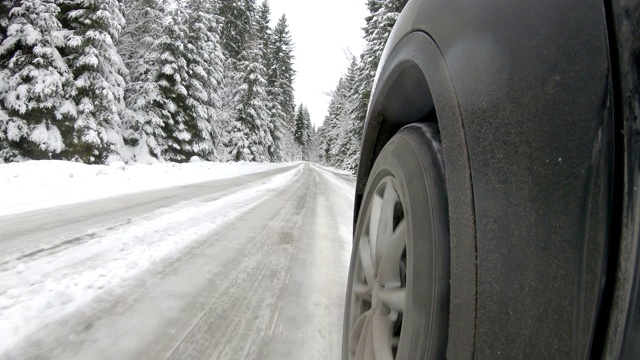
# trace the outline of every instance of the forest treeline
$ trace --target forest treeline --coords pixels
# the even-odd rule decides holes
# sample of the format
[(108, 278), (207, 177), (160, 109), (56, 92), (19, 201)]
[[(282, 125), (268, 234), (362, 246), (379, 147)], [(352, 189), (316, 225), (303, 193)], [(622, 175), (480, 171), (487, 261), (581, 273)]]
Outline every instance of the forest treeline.
[(6, 162), (27, 159), (63, 159), (88, 163), (176, 161), (188, 161), (194, 157), (211, 160), (281, 161), (310, 159), (315, 142), (313, 128), (304, 106), (296, 113), (294, 94), (293, 44), (286, 17), (282, 16), (272, 28), (270, 8), (267, 0), (258, 5), (255, 0), (0, 0), (0, 161)]
[(367, 0), (367, 7), (369, 12), (364, 29), (365, 48), (359, 57), (350, 56), (350, 64), (334, 90), (330, 93), (331, 99), (327, 115), (322, 126), (318, 129), (319, 149), (319, 157), (325, 164), (353, 172), (357, 170), (360, 152), (362, 134), (375, 74), (386, 42), (399, 15), (408, 0)]
[(305, 105), (296, 107), (293, 86), (295, 76), (292, 37), (284, 14), (272, 28), (270, 7), (266, 0), (259, 4), (251, 0), (0, 0), (0, 163), (28, 159), (62, 159), (88, 163), (176, 161), (188, 161), (194, 157), (220, 161), (264, 161), (319, 160), (328, 165), (352, 171), (357, 169), (363, 127), (374, 77), (387, 38), (407, 0), (366, 0), (369, 12), (364, 29), (365, 49), (359, 57), (351, 56), (349, 67), (330, 94), (331, 100), (323, 125), (315, 132)]

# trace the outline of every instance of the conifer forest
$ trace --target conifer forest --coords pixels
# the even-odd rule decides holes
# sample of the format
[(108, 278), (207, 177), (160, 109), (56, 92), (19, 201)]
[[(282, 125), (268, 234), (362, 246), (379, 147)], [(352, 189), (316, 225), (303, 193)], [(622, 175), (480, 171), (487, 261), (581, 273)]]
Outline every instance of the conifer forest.
[(268, 1), (235, 0), (0, 0), (0, 162), (53, 159), (99, 164), (121, 161), (128, 163), (185, 162), (193, 160), (276, 162), (303, 160), (314, 161), (351, 171), (356, 171), (363, 127), (375, 71), (388, 36), (406, 0), (366, 0), (369, 12), (363, 32), (365, 46), (361, 56), (351, 56), (350, 64), (335, 88), (329, 92), (330, 102), (323, 125), (315, 130), (305, 104), (296, 104), (294, 88), (295, 70), (294, 44), (286, 15), (280, 13), (274, 22)]

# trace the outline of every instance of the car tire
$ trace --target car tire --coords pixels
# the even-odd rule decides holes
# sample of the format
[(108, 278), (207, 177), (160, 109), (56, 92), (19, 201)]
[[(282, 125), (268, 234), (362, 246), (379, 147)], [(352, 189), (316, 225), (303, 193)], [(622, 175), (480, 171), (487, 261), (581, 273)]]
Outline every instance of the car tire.
[(432, 123), (408, 125), (399, 131), (385, 146), (377, 158), (369, 176), (356, 226), (349, 274), (343, 337), (343, 359), (443, 359), (446, 355), (449, 307), (449, 237), (447, 192), (441, 144), (437, 125)]

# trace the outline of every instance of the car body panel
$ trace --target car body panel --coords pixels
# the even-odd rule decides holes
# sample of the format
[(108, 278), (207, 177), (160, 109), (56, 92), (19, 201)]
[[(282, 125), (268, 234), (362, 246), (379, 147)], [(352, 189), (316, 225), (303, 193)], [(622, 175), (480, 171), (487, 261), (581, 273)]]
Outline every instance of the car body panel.
[[(391, 66), (409, 66), (401, 61), (389, 61), (403, 52), (403, 40), (413, 33), (424, 33), (436, 44), (445, 65), (426, 65), (425, 78), (447, 78), (452, 85), (455, 109), (443, 111), (433, 99), (446, 91), (429, 81), (427, 91), (423, 91), (424, 103), (433, 107), (441, 128), (452, 128), (442, 133), (450, 197), (458, 190), (448, 179), (471, 179), (470, 189), (461, 189), (472, 198), (458, 201), (473, 206), (473, 217), (466, 219), (475, 239), (455, 239), (459, 235), (452, 230), (451, 241), (466, 244), (475, 241), (476, 279), (466, 283), (475, 286), (475, 317), (467, 324), (474, 327), (473, 347), (454, 357), (497, 358), (585, 358), (590, 353), (605, 266), (604, 256), (609, 234), (613, 156), (613, 105), (605, 11), (601, 1), (510, 1), (433, 0), (429, 1), (409, 1), (390, 37), (379, 68), (365, 128), (357, 191), (359, 196), (377, 152), (398, 128), (410, 122), (425, 120), (427, 109), (404, 113), (401, 106), (389, 107), (384, 102), (396, 89), (392, 83), (399, 74)], [(461, 125), (447, 126), (456, 115), (461, 118)], [(453, 139), (454, 129), (462, 130), (464, 139)], [(462, 323), (452, 323), (451, 338)], [(452, 304), (459, 300), (452, 287)], [(468, 168), (449, 165), (467, 162)]]
[(640, 124), (640, 0), (613, 0), (606, 3), (610, 30), (609, 34), (613, 61), (617, 68), (614, 72), (614, 85), (617, 91), (615, 111), (617, 115), (616, 119), (619, 123), (618, 142), (624, 143), (624, 149), (618, 152), (623, 156), (617, 157), (620, 166), (624, 169), (616, 185), (616, 189), (620, 189), (618, 213), (620, 229), (619, 234), (620, 239), (619, 247), (612, 254), (617, 260), (615, 267), (609, 266), (611, 275), (607, 282), (613, 284), (612, 288), (614, 295), (611, 300), (611, 312), (607, 314), (609, 329), (606, 339), (604, 356), (611, 359), (636, 359), (640, 353), (640, 273), (639, 269), (640, 257), (640, 190)]

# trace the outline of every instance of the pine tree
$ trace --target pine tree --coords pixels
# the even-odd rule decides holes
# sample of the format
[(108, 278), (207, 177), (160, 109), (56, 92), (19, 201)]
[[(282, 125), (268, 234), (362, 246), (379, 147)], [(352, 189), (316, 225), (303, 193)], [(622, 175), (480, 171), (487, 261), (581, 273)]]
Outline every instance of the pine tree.
[(294, 133), (293, 48), (286, 17), (281, 17), (275, 29), (270, 27), (270, 9), (267, 0), (256, 6), (256, 0), (0, 0), (0, 160), (55, 158), (101, 163), (117, 160), (151, 162), (158, 160), (186, 161), (195, 156), (211, 159), (229, 156), (236, 160), (275, 161), (310, 158), (314, 135), (306, 107), (301, 120), (303, 146), (295, 145)]
[(221, 31), (221, 40), (222, 46), (228, 57), (236, 61), (240, 61), (241, 56), (245, 51), (254, 31), (253, 26), (253, 17), (256, 9), (255, 0), (232, 0), (234, 1), (224, 0), (220, 6), (219, 13), (223, 20), (223, 25)]
[[(255, 10), (255, 0), (240, 0), (236, 1), (222, 1), (218, 11), (222, 19), (222, 24), (220, 36), (221, 46), (225, 55), (224, 74), (221, 86), (217, 95), (222, 100), (219, 109), (219, 115), (221, 127), (221, 136), (224, 146), (224, 150), (228, 152), (231, 160), (252, 158), (248, 150), (249, 144), (250, 130), (240, 121), (241, 111), (245, 108), (242, 104), (245, 99), (246, 91), (249, 85), (245, 83), (246, 75), (246, 56), (250, 43), (255, 36), (254, 22)], [(259, 56), (254, 59), (258, 62)]]
[(320, 142), (318, 136), (318, 131), (312, 123), (309, 116), (309, 129), (310, 127), (308, 144), (309, 150), (308, 157), (308, 161), (317, 162), (319, 161), (319, 146)]
[(163, 156), (166, 160), (175, 161), (186, 161), (189, 154), (184, 154), (185, 146), (192, 139), (185, 123), (189, 121), (184, 113), (187, 108), (188, 94), (185, 84), (188, 80), (187, 62), (184, 57), (185, 49), (184, 45), (186, 29), (183, 23), (185, 16), (183, 6), (178, 6), (169, 17), (165, 24), (162, 36), (158, 41), (159, 57), (159, 66), (160, 70), (155, 81), (158, 85), (160, 96), (153, 101), (153, 107), (161, 109), (160, 117), (163, 124), (167, 143), (167, 148)]
[(263, 64), (267, 70), (270, 68), (271, 60), (270, 50), (272, 42), (272, 30), (270, 26), (270, 22), (271, 12), (268, 0), (264, 0), (257, 8), (256, 13), (256, 35), (262, 43), (262, 52)]
[(327, 117), (319, 132), (322, 160), (329, 165), (353, 171), (357, 170), (363, 128), (374, 79), (383, 49), (394, 25), (407, 0), (367, 0), (367, 6), (371, 15), (366, 17), (366, 25), (364, 29), (366, 45), (359, 62), (352, 59), (347, 73), (340, 81), (332, 96)]
[(160, 71), (160, 56), (158, 34), (162, 34), (166, 16), (164, 0), (132, 0), (126, 4), (125, 24), (117, 46), (118, 51), (129, 71), (124, 95), (126, 108), (121, 115), (123, 122), (123, 134), (126, 144), (134, 148), (133, 153), (126, 157), (132, 160), (150, 162), (152, 158), (161, 159), (168, 147), (165, 136), (164, 128), (165, 110), (155, 107), (161, 96), (160, 89), (156, 80)]
[(359, 84), (356, 90), (359, 98), (359, 102), (355, 110), (355, 117), (364, 123), (374, 79), (380, 59), (388, 38), (399, 15), (406, 4), (408, 0), (368, 0), (367, 5), (370, 15), (366, 17), (366, 25), (364, 29), (366, 45), (361, 57), (360, 67), (358, 71)]
[(237, 71), (234, 59), (225, 58), (222, 80), (216, 92), (215, 96), (219, 100), (219, 104), (216, 108), (218, 122), (220, 131), (219, 134), (220, 141), (217, 148), (218, 153), (222, 154), (221, 160), (234, 160), (230, 156), (231, 149), (235, 147), (235, 141), (231, 138), (237, 136), (237, 126), (238, 110), (242, 94), (239, 90), (242, 86), (243, 75)]
[(297, 112), (295, 116), (295, 128), (294, 137), (299, 146), (303, 147), (306, 146), (306, 128), (305, 115), (306, 107), (301, 103), (298, 108)]
[(0, 45), (6, 37), (9, 24), (9, 15), (11, 9), (17, 6), (18, 0), (0, 0)]
[[(153, 53), (154, 39), (160, 34), (164, 24), (166, 13), (166, 0), (129, 0), (126, 4), (124, 15), (125, 23), (117, 43), (117, 49), (125, 64), (128, 69), (133, 69), (145, 63), (145, 60), (153, 60)], [(130, 71), (128, 79), (134, 76)]]
[(164, 32), (158, 44), (160, 55), (159, 63), (160, 69), (156, 79), (161, 94), (154, 102), (153, 106), (162, 110), (161, 117), (164, 125), (167, 142), (167, 149), (164, 155), (165, 159), (173, 161), (188, 161), (192, 156), (210, 157), (213, 151), (213, 146), (210, 140), (211, 129), (209, 124), (206, 120), (208, 110), (204, 104), (208, 101), (208, 95), (200, 80), (207, 74), (199, 65), (200, 61), (199, 50), (190, 36), (188, 26), (190, 22), (188, 9), (182, 3), (178, 3), (169, 18), (164, 28)]
[[(39, 0), (24, 0), (13, 4), (7, 20), (1, 19), (5, 38), (0, 46), (0, 114), (0, 160), (9, 161), (25, 157), (39, 159), (57, 158), (65, 146), (60, 130), (64, 128), (64, 121), (74, 116), (73, 107), (64, 95), (72, 80), (72, 76), (59, 51), (65, 44), (66, 33), (57, 19), (60, 9), (53, 1)], [(6, 9), (11, 5), (5, 1), (0, 7)]]
[(326, 164), (332, 166), (338, 166), (339, 160), (339, 149), (338, 144), (340, 140), (345, 137), (343, 128), (344, 112), (343, 108), (346, 90), (344, 77), (340, 79), (336, 89), (332, 92), (327, 115), (322, 126), (319, 131), (319, 136), (322, 142), (320, 147), (323, 161)]
[(314, 131), (313, 126), (311, 120), (310, 114), (307, 107), (305, 106), (303, 117), (304, 124), (303, 127), (304, 128), (303, 139), (304, 144), (303, 149), (303, 160), (307, 161), (311, 161), (314, 157), (316, 150), (316, 145), (314, 139)]
[(250, 43), (241, 58), (242, 60), (238, 65), (243, 74), (243, 85), (238, 89), (240, 101), (237, 110), (237, 118), (233, 125), (229, 147), (232, 148), (232, 156), (235, 161), (270, 161), (269, 148), (274, 145), (268, 126), (270, 114), (266, 105), (268, 101), (266, 90), (265, 70), (261, 63), (261, 53), (260, 49), (261, 43), (257, 39)]
[(274, 91), (270, 86), (268, 76), (269, 71), (272, 67), (272, 58), (271, 49), (273, 41), (273, 37), (272, 30), (270, 26), (270, 19), (271, 13), (268, 1), (264, 0), (258, 7), (256, 13), (255, 35), (261, 45), (261, 62), (266, 71), (267, 81), (267, 86), (266, 91), (267, 95), (266, 106), (269, 112), (268, 127), (273, 144), (268, 149), (271, 161), (281, 161), (283, 156), (282, 153), (282, 127), (279, 120), (283, 118), (284, 116), (279, 105), (275, 100), (273, 96)]
[(315, 158), (316, 149), (317, 145), (315, 139), (315, 134), (308, 109), (304, 104), (300, 104), (296, 113), (295, 120), (295, 125), (294, 138), (296, 142), (300, 147), (301, 150), (302, 160), (309, 161)]
[(358, 63), (353, 57), (344, 79), (344, 92), (341, 96), (341, 116), (343, 120), (343, 135), (337, 143), (337, 147), (341, 150), (341, 161), (338, 166), (343, 169), (356, 172), (359, 161), (363, 131), (365, 122), (366, 110), (363, 117), (359, 112), (363, 97), (359, 97), (358, 86), (360, 85), (358, 75), (358, 71), (361, 67), (361, 63)]
[(69, 137), (73, 140), (67, 143), (67, 154), (85, 162), (94, 163), (108, 161), (112, 157), (118, 158), (118, 152), (124, 146), (120, 132), (121, 120), (118, 113), (124, 109), (123, 95), (125, 68), (115, 46), (124, 21), (121, 11), (123, 7), (122, 2), (115, 0), (61, 0), (61, 12), (68, 28), (75, 32), (68, 38), (67, 45), (70, 49), (67, 61), (74, 76), (75, 82), (70, 94), (77, 107), (77, 118), (70, 133), (63, 132), (63, 137)]
[(270, 67), (268, 75), (268, 82), (271, 93), (270, 94), (278, 104), (284, 116), (283, 121), (289, 124), (293, 125), (295, 109), (293, 82), (295, 77), (295, 71), (293, 68), (293, 52), (294, 48), (287, 22), (286, 16), (283, 14), (273, 31), (272, 42), (270, 53)]
[(219, 18), (212, 15), (216, 10), (216, 3), (209, 0), (190, 0), (187, 5), (188, 13), (188, 19), (186, 25), (187, 34), (186, 57), (190, 81), (186, 84), (190, 99), (190, 107), (193, 111), (192, 116), (196, 124), (192, 131), (193, 139), (191, 146), (195, 153), (210, 159), (214, 154), (218, 131), (216, 120), (217, 115), (213, 107), (219, 103), (216, 98), (216, 90), (222, 79), (221, 73), (224, 60), (219, 40)]
[(271, 101), (270, 107), (271, 117), (271, 124), (270, 128), (274, 142), (274, 160), (278, 161), (287, 158), (297, 157), (298, 156), (287, 151), (288, 147), (293, 141), (293, 135), (289, 130), (295, 127), (294, 116), (295, 108), (293, 86), (295, 74), (293, 67), (293, 45), (286, 18), (284, 14), (279, 20), (271, 36), (271, 41), (268, 47), (268, 73), (267, 77), (268, 87), (268, 94)]
[[(193, 30), (192, 33), (200, 31), (203, 44), (201, 49), (202, 53), (202, 58), (205, 62), (202, 66), (209, 78), (205, 81), (209, 91), (209, 106), (216, 108), (220, 108), (222, 100), (218, 97), (219, 91), (224, 79), (224, 74), (226, 59), (222, 45), (221, 35), (223, 20), (222, 16), (216, 15), (219, 11), (220, 5), (218, 0), (192, 0), (190, 4), (193, 15), (190, 24), (190, 28), (201, 28), (198, 30)], [(219, 133), (220, 129), (213, 123), (218, 121), (218, 114), (215, 112), (209, 116), (212, 123), (212, 127), (215, 133)]]
[(355, 90), (358, 84), (357, 72), (360, 67), (358, 61), (353, 57), (347, 72), (340, 80), (336, 88), (332, 93), (327, 116), (320, 132), (321, 143), (323, 161), (329, 165), (348, 170), (354, 170), (357, 165), (357, 160), (359, 156), (359, 150), (362, 122), (357, 118), (354, 115), (359, 99)]

